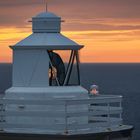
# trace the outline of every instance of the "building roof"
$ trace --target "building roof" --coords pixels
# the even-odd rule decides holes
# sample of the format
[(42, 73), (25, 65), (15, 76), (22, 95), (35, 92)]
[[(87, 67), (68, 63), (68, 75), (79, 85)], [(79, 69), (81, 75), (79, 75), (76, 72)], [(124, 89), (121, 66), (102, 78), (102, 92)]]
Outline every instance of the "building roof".
[(30, 35), (26, 38), (22, 40), (13, 46), (10, 47), (15, 48), (20, 48), (18, 49), (22, 48), (35, 49), (39, 48), (51, 50), (78, 50), (82, 48), (83, 46), (84, 45), (80, 45), (70, 39), (66, 37), (60, 33), (34, 33)]
[(66, 37), (60, 33), (61, 29), (61, 17), (59, 17), (54, 14), (50, 12), (43, 12), (32, 18), (32, 26), (33, 33), (13, 46), (11, 46), (11, 48), (20, 49), (40, 49), (57, 50), (78, 50), (82, 48), (83, 46), (84, 45), (80, 45), (70, 39)]

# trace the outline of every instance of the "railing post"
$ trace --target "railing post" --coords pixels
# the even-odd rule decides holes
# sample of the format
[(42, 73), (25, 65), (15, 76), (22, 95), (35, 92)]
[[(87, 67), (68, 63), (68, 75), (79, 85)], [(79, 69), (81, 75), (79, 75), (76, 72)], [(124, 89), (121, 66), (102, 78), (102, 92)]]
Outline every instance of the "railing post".
[[(6, 122), (5, 121), (3, 113), (5, 111), (4, 106), (3, 104), (0, 104), (0, 123)], [(3, 126), (2, 128), (0, 124), (0, 131), (3, 131)]]
[(107, 105), (108, 109), (108, 115), (107, 113), (108, 120), (108, 124), (110, 128), (110, 103), (108, 101)]
[[(119, 106), (121, 109), (122, 107), (122, 101), (120, 101)], [(120, 119), (122, 119), (122, 112), (120, 112)], [(122, 97), (121, 96), (121, 98), (122, 98)]]
[(68, 134), (68, 122), (67, 109), (67, 101), (65, 101), (65, 129), (64, 133), (67, 134)]

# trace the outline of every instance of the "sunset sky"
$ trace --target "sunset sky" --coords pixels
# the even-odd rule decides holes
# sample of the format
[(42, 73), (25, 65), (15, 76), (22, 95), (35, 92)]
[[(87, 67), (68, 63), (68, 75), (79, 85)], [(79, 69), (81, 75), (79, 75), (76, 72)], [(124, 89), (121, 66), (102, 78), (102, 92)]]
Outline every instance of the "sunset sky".
[[(48, 0), (48, 11), (52, 12), (61, 17), (65, 21), (62, 25), (62, 33), (68, 37), (74, 40), (80, 44), (85, 45), (85, 48), (81, 50), (80, 54), (80, 58), (81, 62), (92, 62), (96, 63), (109, 62), (114, 63), (119, 62), (136, 63), (140, 63), (140, 0)], [(0, 0), (0, 62), (12, 62), (12, 52), (8, 46), (14, 44), (31, 34), (32, 31), (30, 22), (27, 21), (32, 19), (30, 18), (41, 12), (45, 11), (45, 0)]]

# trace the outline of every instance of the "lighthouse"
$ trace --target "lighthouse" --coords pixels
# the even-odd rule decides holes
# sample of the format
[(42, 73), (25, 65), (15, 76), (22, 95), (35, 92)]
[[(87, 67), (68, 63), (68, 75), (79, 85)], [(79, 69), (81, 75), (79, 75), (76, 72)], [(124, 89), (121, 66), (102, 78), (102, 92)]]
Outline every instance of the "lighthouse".
[[(76, 60), (76, 64), (78, 67), (79, 59), (78, 52), (83, 46), (84, 45), (80, 45), (66, 37), (60, 33), (61, 25), (61, 18), (49, 12), (45, 12), (40, 14), (35, 17), (32, 18), (32, 26), (33, 34), (24, 39), (13, 46), (11, 46), (13, 53), (13, 87), (46, 87), (50, 86), (49, 83), (49, 76), (48, 74), (50, 69), (49, 68), (53, 69), (55, 66), (55, 70), (57, 75), (55, 78), (57, 85), (67, 85), (69, 81), (67, 81), (70, 77), (70, 73), (66, 73), (66, 69), (68, 70), (67, 72), (69, 72), (74, 61), (75, 58)], [(66, 68), (66, 66), (64, 70), (64, 66), (62, 58), (60, 58), (59, 54), (53, 52), (53, 51), (61, 50), (62, 54), (66, 52), (67, 51), (69, 51), (70, 55), (71, 55), (69, 59), (70, 65), (68, 63), (69, 69)], [(79, 80), (77, 84), (80, 85), (79, 70), (77, 71), (77, 75)], [(69, 57), (69, 55), (68, 55), (64, 57)]]
[(84, 46), (77, 43), (61, 34), (61, 17), (49, 12), (43, 12), (32, 18), (32, 31), (33, 33), (26, 38), (9, 47), (13, 50), (13, 62), (12, 85), (9, 89), (6, 90), (2, 98), (0, 98), (0, 139), (5, 140), (53, 140), (87, 140), (85, 139), (94, 140), (105, 140), (109, 139), (114, 140), (118, 139), (125, 140), (130, 140), (132, 137), (133, 126), (123, 124), (122, 113), (122, 95), (103, 95), (102, 93), (88, 96), (88, 90), (81, 86), (79, 62), (79, 52)]
[[(61, 34), (61, 18), (52, 13), (48, 12), (43, 12), (32, 18), (32, 29), (33, 33), (26, 38), (22, 40), (16, 44), (10, 47), (13, 51), (13, 68), (12, 87), (6, 90), (5, 94), (5, 98), (10, 99), (22, 100), (26, 101), (31, 100), (36, 100), (43, 101), (44, 99), (48, 100), (52, 100), (52, 105), (47, 106), (35, 104), (35, 105), (22, 104), (16, 105), (11, 104), (6, 106), (6, 112), (18, 110), (24, 114), (25, 111), (30, 113), (37, 110), (45, 113), (47, 111), (56, 112), (61, 111), (63, 115), (65, 111), (65, 105), (56, 105), (55, 100), (63, 99), (64, 101), (74, 99), (88, 99), (88, 91), (80, 85), (79, 59), (78, 51), (84, 46), (80, 45), (68, 38)], [(49, 125), (57, 124), (65, 122), (65, 117), (61, 116), (62, 115), (51, 118), (49, 117), (38, 116), (40, 117), (24, 116), (20, 116), (10, 116), (6, 117), (6, 122), (16, 124), (17, 126), (22, 124), (23, 126), (36, 124), (37, 125), (46, 124), (45, 130), (38, 127), (30, 129), (25, 128), (23, 129), (15, 129), (16, 131), (25, 132), (33, 131), (46, 132), (62, 132), (59, 127), (51, 130)], [(73, 118), (66, 120), (70, 123), (82, 123), (84, 124), (88, 123), (88, 116), (81, 117), (79, 118), (73, 117)], [(82, 108), (83, 111), (88, 111), (88, 105), (72, 105), (68, 107), (68, 111), (72, 111), (76, 112), (77, 110)], [(67, 64), (63, 58), (64, 53), (65, 54), (64, 59), (67, 57)], [(13, 129), (10, 131), (14, 131), (14, 127)]]

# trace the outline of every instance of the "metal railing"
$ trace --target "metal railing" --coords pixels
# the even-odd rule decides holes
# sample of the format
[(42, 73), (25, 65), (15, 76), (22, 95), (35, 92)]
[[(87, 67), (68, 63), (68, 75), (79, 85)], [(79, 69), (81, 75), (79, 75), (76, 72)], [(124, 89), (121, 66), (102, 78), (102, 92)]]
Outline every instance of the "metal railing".
[[(34, 100), (14, 99), (10, 99), (0, 98), (0, 131), (3, 131), (8, 128), (9, 129), (15, 129), (13, 128), (22, 129), (30, 129), (34, 128), (41, 129), (45, 129), (49, 128), (49, 130), (54, 130), (59, 127), (59, 130), (64, 133), (68, 133), (72, 131), (80, 131), (85, 130), (92, 131), (96, 130), (100, 128), (105, 128), (109, 129), (113, 126), (118, 126), (122, 124), (122, 118), (121, 116), (122, 112), (122, 108), (121, 104), (122, 100), (122, 96), (108, 95), (101, 95), (86, 99), (65, 100), (67, 99), (44, 100)], [(50, 118), (64, 118), (64, 122), (62, 123), (46, 124), (36, 124), (35, 122), (31, 124), (24, 124), (24, 122), (19, 124), (15, 123), (7, 122), (6, 119), (8, 117), (28, 117), (35, 118), (39, 117)], [(51, 106), (63, 106), (65, 110), (56, 110), (54, 113), (54, 110), (48, 110), (44, 111), (40, 110), (28, 110), (24, 109), (26, 105), (32, 106), (36, 105)], [(82, 116), (83, 117), (87, 117), (88, 120), (87, 123), (80, 123), (75, 121), (74, 123), (70, 123), (69, 120), (70, 119), (74, 117), (78, 119), (78, 118)], [(76, 111), (69, 111), (69, 107), (72, 106), (76, 106), (86, 105), (88, 109), (84, 111), (79, 109)], [(16, 105), (21, 109), (13, 110), (7, 110), (5, 109), (6, 105)]]

